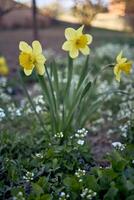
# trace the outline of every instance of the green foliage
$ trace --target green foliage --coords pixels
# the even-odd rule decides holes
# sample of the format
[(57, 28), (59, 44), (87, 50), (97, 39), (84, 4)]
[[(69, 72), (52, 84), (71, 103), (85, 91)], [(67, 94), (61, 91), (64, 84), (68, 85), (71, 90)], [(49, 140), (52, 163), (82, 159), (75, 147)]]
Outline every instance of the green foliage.
[[(85, 125), (93, 115), (100, 105), (104, 98), (105, 93), (97, 95), (94, 91), (95, 89), (95, 81), (91, 81), (89, 74), (89, 56), (85, 60), (85, 64), (80, 66), (81, 69), (78, 76), (78, 80), (74, 81), (75, 71), (77, 66), (74, 67), (72, 58), (68, 57), (68, 63), (64, 68), (60, 69), (57, 64), (53, 61), (52, 63), (48, 63), (46, 67), (46, 76), (41, 76), (37, 75), (38, 80), (40, 87), (41, 85), (42, 93), (43, 97), (46, 104), (46, 109), (49, 116), (48, 120), (49, 120), (50, 127), (49, 128), (51, 133), (53, 134), (57, 132), (64, 132), (64, 138), (71, 132), (75, 131), (76, 129), (84, 127)], [(44, 131), (48, 134), (47, 128), (48, 129), (47, 125), (40, 116), (37, 112), (32, 99), (28, 93), (21, 73), (20, 79), (22, 83), (25, 93), (27, 96), (32, 108)], [(88, 113), (87, 111), (88, 108)]]

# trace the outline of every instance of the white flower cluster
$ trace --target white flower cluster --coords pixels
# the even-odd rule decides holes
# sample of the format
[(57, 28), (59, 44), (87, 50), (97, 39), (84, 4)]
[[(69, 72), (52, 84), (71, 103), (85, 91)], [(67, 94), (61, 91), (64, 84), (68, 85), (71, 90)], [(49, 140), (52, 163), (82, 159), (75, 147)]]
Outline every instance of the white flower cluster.
[(31, 180), (33, 180), (34, 174), (34, 173), (27, 171), (25, 176), (23, 176), (23, 179), (27, 181), (27, 182)]
[[(0, 102), (7, 103), (11, 100), (11, 99), (9, 95), (5, 93), (5, 89), (3, 88), (6, 88), (7, 84), (7, 79), (3, 77), (0, 77)], [(7, 89), (9, 89), (8, 86)]]
[(4, 92), (2, 88), (0, 88), (0, 101), (6, 103), (8, 103), (11, 99), (9, 95)]
[(94, 196), (95, 197), (97, 194), (97, 193), (90, 189), (86, 188), (85, 187), (82, 191), (81, 195), (82, 199), (87, 199), (92, 200)]
[(119, 142), (113, 142), (112, 145), (113, 147), (122, 151), (125, 149), (125, 145)]
[(128, 45), (124, 45), (116, 44), (108, 43), (106, 44), (101, 46), (95, 49), (95, 56), (97, 60), (97, 58), (104, 59), (102, 58), (106, 57), (112, 60), (115, 59), (115, 58), (119, 53), (121, 50), (122, 49), (124, 53), (125, 51), (125, 56), (131, 59), (133, 58), (134, 50), (132, 47), (131, 49)]
[(45, 102), (43, 98), (43, 95), (38, 95), (38, 96), (34, 98), (34, 102), (37, 104), (45, 104)]
[(0, 110), (0, 121), (2, 121), (5, 116), (6, 116), (4, 111), (1, 107)]
[(60, 133), (57, 133), (53, 136), (56, 138), (63, 138), (64, 134), (63, 136), (63, 132), (58, 132)]
[(77, 169), (79, 170), (75, 172), (75, 175), (79, 178), (79, 182), (82, 182), (82, 177), (85, 176), (86, 172), (85, 170)]
[(5, 77), (0, 77), (0, 87), (5, 87), (7, 84), (7, 78)]
[(120, 110), (117, 117), (119, 118), (117, 119), (121, 119), (124, 118), (122, 119), (126, 118), (130, 118), (131, 117), (131, 113), (132, 107), (131, 109), (132, 106), (130, 101), (126, 100), (124, 101), (126, 102), (121, 103), (120, 106)]
[(128, 127), (128, 123), (124, 125), (120, 125), (119, 127), (121, 131), (121, 135), (124, 137), (127, 137)]
[(13, 197), (13, 200), (25, 200), (25, 199), (22, 192), (20, 192), (22, 191), (18, 192), (17, 196)]
[(75, 133), (75, 137), (79, 140), (77, 140), (77, 144), (82, 145), (84, 145), (85, 142), (84, 139), (87, 135), (88, 131), (84, 128), (77, 130), (77, 133)]
[(70, 196), (71, 195), (64, 193), (66, 192), (62, 192), (61, 191), (59, 200), (67, 200)]
[(10, 104), (8, 107), (8, 114), (10, 114), (10, 116), (13, 120), (15, 117), (21, 116), (22, 112), (22, 108), (21, 107), (19, 108), (15, 108), (17, 107), (13, 104)]

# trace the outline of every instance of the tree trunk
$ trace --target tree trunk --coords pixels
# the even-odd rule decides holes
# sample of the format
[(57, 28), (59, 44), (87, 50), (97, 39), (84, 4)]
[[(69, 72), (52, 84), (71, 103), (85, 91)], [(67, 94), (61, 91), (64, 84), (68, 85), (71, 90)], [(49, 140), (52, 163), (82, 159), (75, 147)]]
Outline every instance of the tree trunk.
[(36, 0), (32, 0), (32, 6), (33, 20), (33, 38), (34, 40), (38, 40), (39, 36), (38, 38), (38, 30), (37, 17), (37, 11)]

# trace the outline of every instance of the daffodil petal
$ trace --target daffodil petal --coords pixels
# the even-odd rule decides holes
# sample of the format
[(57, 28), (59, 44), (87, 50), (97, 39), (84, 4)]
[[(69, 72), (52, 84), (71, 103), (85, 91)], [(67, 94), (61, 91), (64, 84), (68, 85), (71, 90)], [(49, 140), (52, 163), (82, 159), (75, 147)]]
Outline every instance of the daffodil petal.
[(76, 30), (77, 35), (78, 37), (82, 35), (82, 32), (84, 28), (84, 25), (81, 26), (81, 27)]
[(119, 71), (119, 65), (115, 65), (114, 70), (114, 74), (117, 75)]
[(41, 54), (42, 52), (42, 47), (39, 41), (36, 40), (32, 42), (33, 52), (35, 54)]
[(24, 68), (24, 72), (26, 76), (30, 76), (32, 74), (33, 68), (32, 70), (28, 70)]
[(69, 54), (71, 58), (75, 58), (78, 57), (79, 51), (77, 49), (73, 48), (69, 53)]
[(119, 82), (120, 82), (121, 76), (121, 72), (120, 70), (116, 76), (116, 80)]
[(117, 63), (121, 63), (119, 62), (121, 61), (123, 52), (122, 51), (117, 55), (116, 59)]
[(1, 67), (0, 68), (0, 75), (5, 76), (7, 76), (9, 73), (9, 69), (6, 65)]
[(31, 46), (26, 43), (27, 42), (21, 41), (19, 44), (19, 49), (23, 52), (27, 53), (31, 53), (32, 51), (32, 50)]
[(115, 65), (114, 69), (114, 73), (116, 77), (116, 79), (119, 83), (120, 81), (121, 71), (119, 67), (119, 65)]
[(120, 64), (122, 64), (126, 62), (127, 60), (127, 58), (121, 58), (120, 60)]
[(88, 45), (92, 43), (93, 37), (89, 34), (85, 34), (87, 39), (87, 43)]
[(0, 64), (3, 64), (4, 63), (5, 65), (6, 61), (5, 59), (2, 55), (2, 57), (0, 57)]
[(43, 75), (45, 72), (45, 66), (42, 64), (38, 64), (36, 67), (37, 72), (39, 75)]
[(65, 44), (62, 45), (62, 49), (66, 51), (68, 51), (73, 48), (71, 47), (73, 46), (71, 41), (67, 41), (63, 43)]
[(65, 31), (65, 36), (67, 40), (68, 40), (72, 39), (76, 37), (76, 30), (72, 28), (66, 28)]
[(90, 52), (90, 50), (88, 46), (85, 47), (80, 49), (81, 53), (85, 54), (83, 55), (88, 55)]
[(46, 60), (46, 59), (43, 54), (39, 54), (41, 55), (37, 55), (36, 58), (36, 62), (42, 64), (44, 64)]

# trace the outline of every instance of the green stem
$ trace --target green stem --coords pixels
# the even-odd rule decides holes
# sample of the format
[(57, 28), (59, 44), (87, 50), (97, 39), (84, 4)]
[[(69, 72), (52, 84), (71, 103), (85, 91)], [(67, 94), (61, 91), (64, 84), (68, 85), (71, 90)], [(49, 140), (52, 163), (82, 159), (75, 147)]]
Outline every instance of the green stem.
[(55, 97), (54, 92), (54, 91), (51, 79), (50, 78), (49, 73), (47, 67), (46, 68), (46, 72), (48, 79), (49, 84), (52, 96), (52, 99), (55, 111), (56, 115), (58, 116), (57, 106)]
[(56, 121), (55, 116), (54, 107), (51, 95), (45, 80), (44, 77), (44, 76), (37, 75), (38, 77), (38, 79), (42, 89), (44, 100), (48, 101), (47, 102), (48, 107), (49, 106), (51, 118), (52, 118), (51, 123), (52, 121), (52, 129), (55, 134), (56, 130)]
[(66, 91), (65, 96), (68, 95), (69, 95), (69, 91), (71, 83), (73, 70), (73, 60), (69, 55), (68, 58), (68, 76), (66, 88), (65, 93)]
[(19, 73), (20, 80), (22, 84), (23, 88), (24, 91), (26, 95), (33, 110), (41, 126), (43, 130), (44, 131), (48, 133), (48, 132), (44, 126), (44, 124), (40, 116), (36, 110), (36, 108), (28, 92), (22, 77), (21, 73)]

